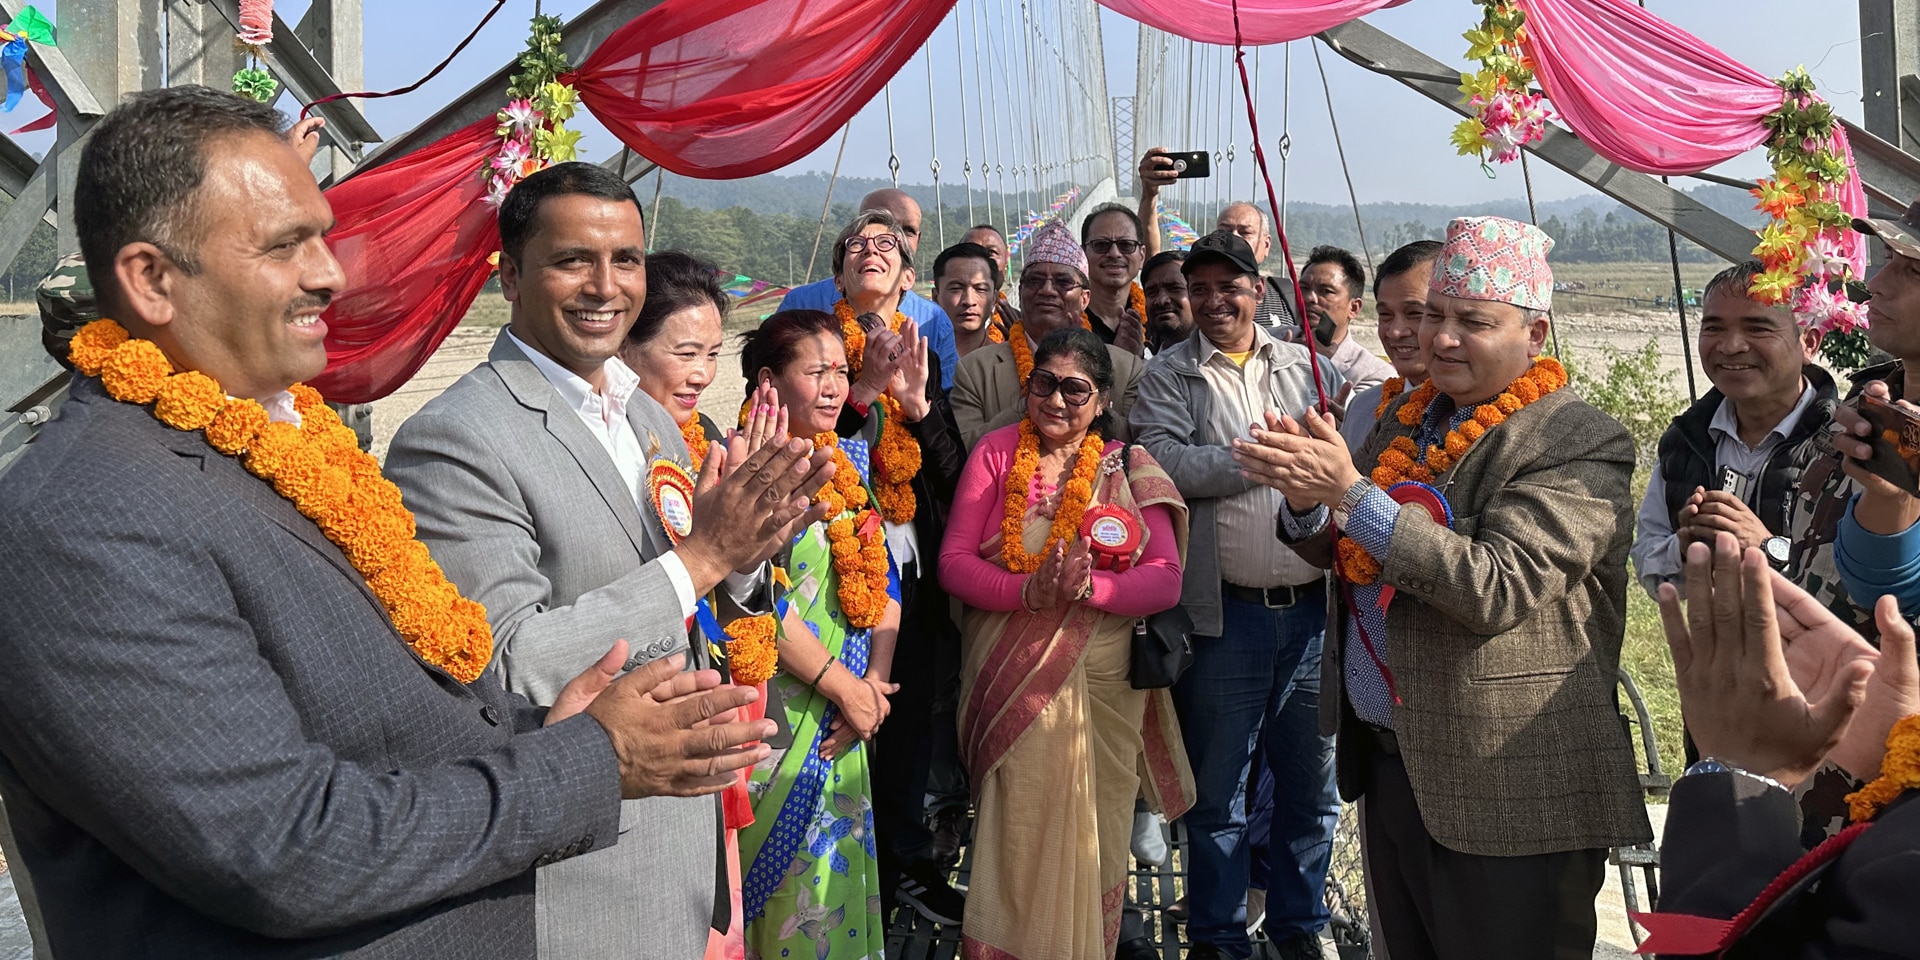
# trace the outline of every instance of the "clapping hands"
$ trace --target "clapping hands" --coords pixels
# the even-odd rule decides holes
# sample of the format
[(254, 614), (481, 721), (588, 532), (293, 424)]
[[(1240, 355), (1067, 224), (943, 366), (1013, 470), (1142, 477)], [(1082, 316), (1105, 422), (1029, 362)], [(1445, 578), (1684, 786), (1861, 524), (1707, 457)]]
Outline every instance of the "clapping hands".
[(1039, 568), (1031, 574), (1023, 587), (1023, 603), (1033, 612), (1085, 598), (1090, 593), (1092, 563), (1090, 545), (1085, 537), (1076, 537), (1070, 543), (1055, 542), (1044, 553)]

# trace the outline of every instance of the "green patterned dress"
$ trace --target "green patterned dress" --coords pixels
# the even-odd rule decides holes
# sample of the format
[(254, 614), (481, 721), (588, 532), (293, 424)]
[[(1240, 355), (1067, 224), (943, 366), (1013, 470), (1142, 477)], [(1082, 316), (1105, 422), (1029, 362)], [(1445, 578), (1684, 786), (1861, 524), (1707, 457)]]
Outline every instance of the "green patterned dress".
[[(828, 698), (781, 670), (769, 682), (793, 732), (792, 744), (755, 767), (749, 785), (756, 821), (740, 833), (748, 959), (884, 960), (884, 934), (872, 812), (868, 749), (858, 741), (829, 762), (818, 755), (837, 709)], [(793, 544), (787, 570), (793, 584), (787, 600), (835, 657), (857, 676), (866, 672), (871, 630), (850, 628), (841, 611), (824, 522), (809, 527)], [(867, 479), (867, 443), (843, 438), (841, 446)], [(898, 600), (897, 578), (891, 578), (890, 593)]]

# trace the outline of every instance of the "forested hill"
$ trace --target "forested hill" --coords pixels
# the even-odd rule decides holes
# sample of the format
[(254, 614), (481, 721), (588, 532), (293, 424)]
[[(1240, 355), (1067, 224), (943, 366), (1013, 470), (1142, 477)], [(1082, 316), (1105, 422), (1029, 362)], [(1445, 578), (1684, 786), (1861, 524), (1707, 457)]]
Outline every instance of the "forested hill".
[[(683, 249), (709, 258), (728, 270), (775, 283), (801, 282), (825, 274), (829, 248), (838, 226), (855, 212), (854, 205), (866, 192), (890, 185), (888, 180), (842, 177), (834, 184), (832, 209), (816, 255), (814, 247), (829, 181), (825, 174), (765, 175), (736, 181), (702, 181), (669, 175), (661, 187), (660, 210), (649, 242), (657, 249)], [(1556, 241), (1552, 259), (1563, 262), (1661, 261), (1668, 258), (1667, 231), (1602, 194), (1588, 195), (1539, 203), (1540, 224)], [(1376, 262), (1396, 247), (1416, 239), (1441, 239), (1446, 222), (1457, 216), (1490, 214), (1529, 219), (1524, 198), (1459, 206), (1389, 202), (1361, 204), (1367, 246)], [(1288, 203), (1286, 226), (1296, 256), (1324, 242), (1360, 251), (1360, 238), (1350, 206), (1315, 203)], [(1697, 201), (1756, 228), (1766, 221), (1747, 192), (1704, 183), (1686, 190)], [(932, 184), (902, 184), (925, 209), (922, 267), (928, 266), (941, 244), (942, 218), (936, 217)], [(951, 243), (970, 225), (966, 194), (954, 183), (943, 183), (939, 195), (946, 209), (944, 242)], [(1034, 204), (1032, 196), (1011, 198), (1003, 205), (998, 194), (992, 198), (993, 220), (1004, 221), (1003, 208), (1022, 213)], [(1712, 262), (1715, 256), (1681, 238), (1680, 257), (1687, 262)], [(1202, 230), (1214, 217), (1211, 206), (1178, 211)], [(989, 220), (987, 194), (975, 189), (972, 221)], [(642, 179), (636, 189), (651, 211), (654, 198), (652, 179)], [(1020, 225), (999, 222), (1003, 230)]]

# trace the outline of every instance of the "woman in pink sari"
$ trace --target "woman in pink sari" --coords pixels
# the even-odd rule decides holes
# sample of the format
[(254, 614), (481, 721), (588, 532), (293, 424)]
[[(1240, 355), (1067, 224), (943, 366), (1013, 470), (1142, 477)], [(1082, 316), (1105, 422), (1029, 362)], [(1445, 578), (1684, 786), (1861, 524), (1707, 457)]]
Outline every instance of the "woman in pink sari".
[(1192, 784), (1167, 690), (1133, 690), (1128, 677), (1134, 622), (1178, 603), (1187, 511), (1171, 480), (1143, 449), (1104, 440), (1112, 397), (1112, 363), (1105, 344), (1084, 329), (1050, 333), (1033, 351), (1024, 420), (983, 436), (962, 474), (941, 555), (941, 584), (964, 604), (960, 750), (975, 791), (976, 809), (971, 880), (963, 933), (963, 956), (985, 960), (1102, 960), (1113, 957), (1124, 893), (1135, 797), (1142, 792), (1173, 817), (1191, 803)]

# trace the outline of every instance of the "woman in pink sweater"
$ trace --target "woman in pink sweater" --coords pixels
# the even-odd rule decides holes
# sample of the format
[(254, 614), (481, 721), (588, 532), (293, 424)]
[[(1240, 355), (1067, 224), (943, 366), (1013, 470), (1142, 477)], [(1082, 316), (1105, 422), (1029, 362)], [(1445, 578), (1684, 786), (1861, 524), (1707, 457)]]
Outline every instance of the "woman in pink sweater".
[(1016, 348), (1027, 390), (1025, 419), (982, 437), (961, 477), (939, 561), (942, 586), (965, 604), (959, 746), (977, 796), (971, 881), (963, 934), (965, 956), (1031, 960), (1102, 960), (1113, 956), (1120, 917), (1134, 804), (1144, 772), (1148, 798), (1175, 817), (1190, 803), (1192, 786), (1167, 690), (1133, 690), (1128, 676), (1135, 621), (1179, 602), (1187, 510), (1169, 478), (1143, 449), (1104, 440), (1114, 388), (1111, 355), (1094, 333), (1070, 328), (1051, 333), (1026, 357)]

